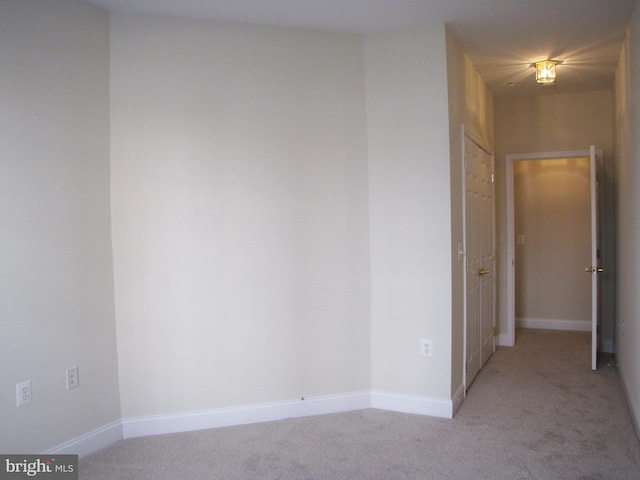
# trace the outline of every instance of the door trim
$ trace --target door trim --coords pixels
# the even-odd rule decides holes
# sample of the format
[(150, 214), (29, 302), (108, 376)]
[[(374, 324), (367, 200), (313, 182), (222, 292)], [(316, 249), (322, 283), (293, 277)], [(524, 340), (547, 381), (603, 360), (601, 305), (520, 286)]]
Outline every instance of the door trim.
[[(514, 187), (513, 167), (515, 162), (530, 160), (551, 160), (561, 158), (590, 158), (591, 149), (580, 150), (547, 152), (510, 154), (506, 155), (506, 214), (507, 218), (506, 231), (507, 237), (506, 241), (507, 253), (506, 264), (507, 270), (506, 274), (507, 332), (500, 332), (499, 341), (499, 345), (504, 346), (515, 346), (515, 246)], [(596, 155), (602, 156), (602, 149), (595, 149)]]

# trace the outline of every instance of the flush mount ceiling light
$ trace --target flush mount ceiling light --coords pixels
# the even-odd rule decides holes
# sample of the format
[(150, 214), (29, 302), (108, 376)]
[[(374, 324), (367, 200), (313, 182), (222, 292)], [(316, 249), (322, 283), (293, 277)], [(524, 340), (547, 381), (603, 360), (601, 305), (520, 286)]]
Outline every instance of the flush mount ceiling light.
[(543, 85), (551, 85), (555, 84), (556, 76), (556, 66), (558, 63), (557, 61), (549, 60), (543, 60), (535, 63), (536, 75), (536, 81)]

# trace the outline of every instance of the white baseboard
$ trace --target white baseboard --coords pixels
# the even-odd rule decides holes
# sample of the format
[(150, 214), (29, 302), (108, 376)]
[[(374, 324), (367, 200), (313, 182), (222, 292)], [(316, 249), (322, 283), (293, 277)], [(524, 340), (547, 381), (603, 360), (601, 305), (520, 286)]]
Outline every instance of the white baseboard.
[(454, 410), (453, 406), (454, 400), (449, 400), (436, 399), (428, 397), (414, 396), (377, 391), (371, 391), (371, 407), (386, 410), (445, 418), (453, 418)]
[(371, 408), (370, 393), (367, 391), (315, 397), (308, 397), (304, 399), (235, 407), (223, 408), (191, 412), (182, 412), (133, 418), (125, 418), (122, 421), (124, 439), (150, 435), (173, 433), (240, 425), (308, 416)]
[(364, 391), (314, 397), (309, 397), (302, 399), (236, 407), (223, 408), (200, 411), (192, 411), (132, 418), (124, 418), (87, 433), (44, 452), (42, 454), (77, 454), (81, 458), (107, 447), (123, 439), (152, 435), (165, 434), (256, 423), (309, 416), (373, 408), (445, 418), (452, 418), (464, 400), (464, 388), (461, 384), (452, 400), (446, 400), (376, 391)]
[(614, 345), (613, 340), (603, 340), (602, 339), (600, 348), (602, 352), (609, 353), (615, 353), (614, 350)]
[(640, 440), (640, 412), (636, 409), (640, 402), (636, 402), (636, 399), (631, 395), (631, 391), (627, 387), (627, 378), (626, 371), (622, 362), (618, 367), (618, 372), (621, 384), (625, 397), (631, 416), (633, 425), (634, 425), (636, 434)]
[(534, 329), (566, 330), (579, 331), (591, 331), (591, 320), (578, 320), (556, 319), (519, 318), (516, 318), (516, 324), (518, 327)]
[(65, 454), (76, 454), (81, 458), (85, 456), (107, 447), (123, 439), (122, 421), (120, 419), (109, 424), (87, 433), (69, 441), (59, 445), (42, 453), (46, 455)]
[(514, 346), (514, 342), (511, 340), (511, 336), (510, 336), (506, 334), (499, 334), (497, 338), (497, 346), (512, 347)]

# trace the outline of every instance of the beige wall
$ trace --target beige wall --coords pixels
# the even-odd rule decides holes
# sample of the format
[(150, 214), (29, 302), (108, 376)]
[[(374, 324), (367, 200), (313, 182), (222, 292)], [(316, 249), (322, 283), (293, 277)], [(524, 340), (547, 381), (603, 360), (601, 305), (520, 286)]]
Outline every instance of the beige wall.
[(514, 231), (516, 238), (521, 237), (523, 241), (515, 243), (515, 297), (516, 317), (523, 326), (543, 328), (582, 328), (591, 329), (591, 276), (586, 274), (584, 270), (591, 263), (590, 165), (589, 158), (573, 159), (532, 160), (515, 162), (513, 171), (514, 179)]
[[(0, 453), (37, 453), (120, 420), (117, 368), (109, 200), (109, 159), (108, 14), (82, 1), (68, 0), (57, 1), (5, 0), (0, 3), (0, 77), (2, 105), (0, 112), (0, 213), (3, 227), (0, 245)], [(32, 381), (32, 404), (16, 408), (16, 382)], [(80, 387), (66, 390), (66, 368), (78, 366)]]
[(124, 418), (281, 401), (366, 390), (370, 387), (369, 260), (367, 157), (363, 52), (361, 36), (314, 31), (226, 24), (210, 21), (111, 14), (111, 121), (112, 211), (120, 383)]
[(627, 38), (623, 47), (616, 74), (616, 171), (618, 226), (617, 233), (618, 251), (616, 354), (620, 366), (619, 370), (636, 423), (636, 428), (640, 429), (640, 337), (640, 296), (637, 291), (640, 284), (640, 255), (638, 249), (640, 241), (640, 98), (637, 94), (640, 90), (640, 6), (637, 5), (627, 33)]
[(604, 163), (601, 169), (601, 197), (604, 207), (601, 217), (601, 233), (602, 263), (606, 271), (602, 278), (604, 283), (602, 336), (603, 344), (608, 349), (612, 347), (615, 309), (615, 248), (614, 237), (615, 221), (614, 210), (615, 196), (613, 178), (614, 171), (613, 134), (613, 93), (609, 90), (583, 93), (516, 98), (498, 98), (495, 103), (496, 135), (496, 175), (498, 240), (499, 282), (498, 296), (500, 332), (505, 334), (507, 313), (506, 298), (506, 191), (505, 164), (506, 154), (582, 150), (586, 150), (593, 144), (604, 151)]
[[(447, 88), (446, 70), (431, 68), (446, 63), (445, 25), (432, 25), (404, 31), (390, 32), (368, 36), (365, 43), (369, 175), (369, 198), (371, 253), (371, 302), (372, 388), (379, 392), (408, 394), (418, 397), (419, 406), (428, 399), (444, 402), (451, 400), (451, 331), (450, 196)], [(433, 339), (433, 356), (429, 358), (418, 355), (420, 338)]]

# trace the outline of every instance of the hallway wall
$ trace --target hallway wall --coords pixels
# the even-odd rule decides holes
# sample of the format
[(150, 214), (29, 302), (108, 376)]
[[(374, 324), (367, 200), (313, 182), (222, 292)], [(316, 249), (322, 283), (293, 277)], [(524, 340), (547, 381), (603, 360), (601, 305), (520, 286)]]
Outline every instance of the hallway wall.
[(620, 366), (620, 375), (626, 390), (630, 407), (634, 414), (637, 432), (640, 432), (640, 346), (640, 296), (637, 289), (640, 284), (640, 256), (638, 249), (640, 242), (640, 5), (637, 4), (627, 34), (627, 38), (622, 50), (616, 76), (616, 161), (617, 207), (618, 216), (617, 223), (618, 255), (616, 353)]
[(613, 348), (615, 315), (615, 218), (613, 100), (613, 91), (603, 91), (556, 95), (551, 94), (534, 97), (510, 98), (498, 98), (495, 103), (496, 127), (496, 187), (499, 260), (498, 313), (500, 332), (505, 334), (507, 313), (506, 292), (507, 265), (506, 254), (506, 184), (505, 171), (507, 154), (579, 150), (587, 150), (591, 144), (603, 150), (604, 160), (602, 171), (602, 200), (604, 207), (601, 217), (601, 260), (606, 272), (601, 278), (604, 283), (602, 337), (603, 347), (609, 351)]

